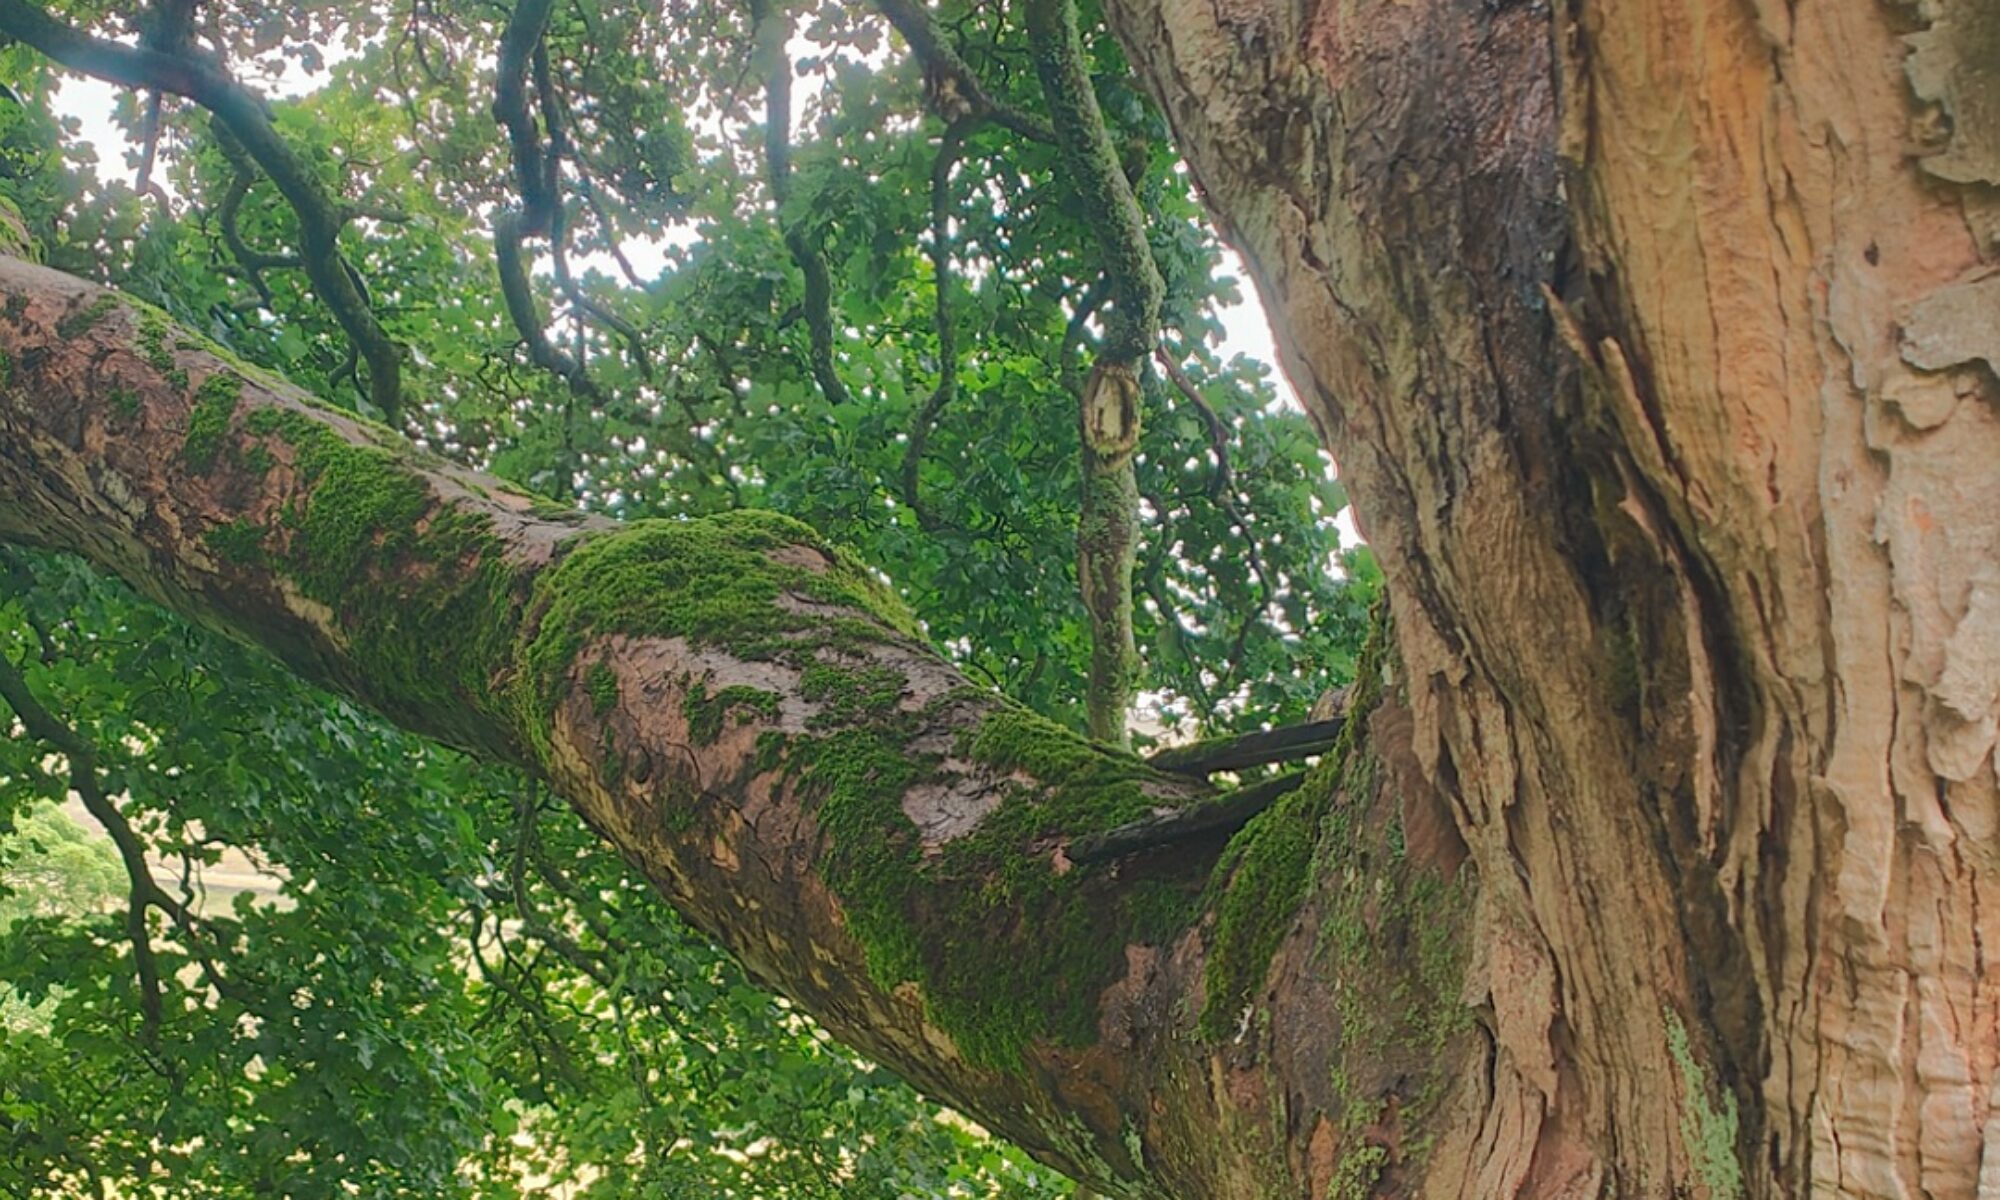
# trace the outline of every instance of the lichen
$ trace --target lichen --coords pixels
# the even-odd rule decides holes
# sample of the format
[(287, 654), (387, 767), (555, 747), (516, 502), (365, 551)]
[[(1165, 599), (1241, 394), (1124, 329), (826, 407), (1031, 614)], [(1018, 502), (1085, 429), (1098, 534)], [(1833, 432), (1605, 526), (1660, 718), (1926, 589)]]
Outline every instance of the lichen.
[(1719, 1110), (1711, 1100), (1705, 1072), (1695, 1059), (1686, 1027), (1671, 1008), (1663, 1008), (1667, 1045), (1681, 1077), (1684, 1100), (1680, 1124), (1683, 1147), (1698, 1177), (1708, 1189), (1710, 1200), (1737, 1200), (1744, 1195), (1744, 1183), (1737, 1151), (1739, 1129), (1738, 1112), (1734, 1096), (1725, 1089), (1721, 1091), (1722, 1103)]
[(219, 371), (205, 379), (197, 391), (189, 419), (183, 450), (184, 459), (190, 468), (197, 473), (205, 473), (211, 468), (227, 437), (240, 397), (241, 381), (229, 372)]

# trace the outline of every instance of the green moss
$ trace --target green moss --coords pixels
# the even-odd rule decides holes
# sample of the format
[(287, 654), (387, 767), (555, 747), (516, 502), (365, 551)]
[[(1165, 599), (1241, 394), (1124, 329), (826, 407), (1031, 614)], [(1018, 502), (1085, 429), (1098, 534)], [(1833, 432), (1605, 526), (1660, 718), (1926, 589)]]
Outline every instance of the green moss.
[(12, 355), (3, 349), (0, 349), (0, 388), (11, 384), (13, 377), (15, 363)]
[(905, 688), (905, 679), (900, 673), (880, 667), (851, 667), (816, 660), (805, 668), (801, 678), (801, 694), (805, 700), (823, 705), (822, 711), (815, 719), (816, 724), (849, 724), (859, 720), (883, 715), (894, 710)]
[(906, 746), (916, 715), (856, 712), (857, 723), (823, 737), (794, 739), (785, 755), (829, 840), (823, 866), (876, 982), (887, 989), (911, 980), (920, 984), (931, 1016), (975, 1063), (1005, 1069), (1019, 1063), (1023, 1049), (1038, 1039), (1079, 1046), (1095, 1041), (1098, 996), (1125, 969), (1124, 946), (1131, 936), (1168, 938), (1195, 915), (1194, 888), (1131, 887), (1088, 869), (1058, 870), (1048, 849), (1055, 841), (1133, 820), (1153, 807), (1143, 785), (1155, 776), (1138, 760), (1093, 746), (1072, 732), (1014, 706), (998, 708), (963, 737), (958, 753), (1002, 770), (1019, 769), (1038, 781), (1021, 787), (973, 831), (927, 853), (902, 806), (905, 795), (938, 768), (935, 758), (911, 755)]
[(239, 402), (242, 381), (229, 372), (219, 371), (205, 379), (196, 394), (183, 448), (184, 457), (190, 469), (205, 474), (212, 466), (228, 435), (231, 422)]
[(88, 306), (67, 314), (56, 322), (56, 331), (59, 337), (66, 340), (78, 338), (87, 333), (120, 304), (117, 295), (109, 291), (101, 293)]
[(107, 399), (114, 413), (121, 418), (128, 420), (138, 415), (141, 407), (140, 398), (136, 390), (118, 383), (110, 389)]
[(257, 565), (265, 562), (264, 531), (252, 522), (240, 518), (209, 529), (204, 536), (204, 543), (223, 561), (239, 565)]
[(745, 685), (730, 685), (710, 696), (704, 681), (697, 680), (689, 688), (684, 703), (684, 713), (689, 724), (689, 737), (696, 746), (712, 745), (722, 732), (728, 715), (733, 711), (739, 713), (739, 719), (752, 719), (753, 715), (772, 717), (778, 713), (781, 697), (776, 693)]
[(382, 695), (433, 711), (455, 704), (467, 712), (467, 726), (489, 731), (491, 725), (473, 720), (475, 711), (504, 713), (505, 705), (491, 695), (490, 682), (510, 661), (517, 615), (513, 572), (484, 517), (442, 505), (410, 461), (388, 449), (350, 443), (334, 429), (297, 410), (261, 406), (244, 418), (245, 432), (286, 445), (303, 493), (289, 502), (267, 547), (274, 566), (293, 580), (301, 592), (338, 613), (360, 665), (381, 680)]
[(1203, 1034), (1213, 1039), (1229, 1035), (1255, 992), (1305, 896), (1312, 876), (1313, 856), (1334, 801), (1343, 793), (1350, 764), (1358, 760), (1363, 728), (1380, 692), (1386, 648), (1386, 610), (1380, 610), (1359, 659), (1348, 718), (1339, 740), (1301, 787), (1281, 798), (1234, 837), (1214, 874), (1216, 923), (1204, 977), (1204, 1006), (1198, 1023)]
[(1680, 1130), (1684, 1148), (1696, 1172), (1706, 1186), (1711, 1200), (1736, 1200), (1746, 1194), (1738, 1154), (1739, 1119), (1734, 1095), (1722, 1089), (1722, 1106), (1718, 1109), (1711, 1100), (1705, 1072), (1695, 1059), (1686, 1027), (1671, 1008), (1663, 1008), (1668, 1048), (1681, 1077), (1684, 1101)]
[(139, 316), (139, 339), (142, 356), (149, 365), (179, 389), (184, 390), (189, 386), (189, 378), (186, 371), (179, 366), (169, 346), (173, 331), (173, 324), (163, 311), (152, 307), (134, 304)]
[(242, 460), (246, 468), (260, 477), (268, 473), (275, 465), (275, 458), (266, 447), (260, 444), (248, 447), (242, 454)]
[(601, 717), (615, 707), (619, 698), (619, 685), (615, 674), (605, 662), (599, 662), (592, 665), (587, 677), (586, 686), (592, 701), (592, 711)]
[(718, 645), (743, 658), (782, 659), (804, 665), (828, 641), (826, 617), (784, 602), (787, 596), (848, 609), (857, 617), (841, 626), (849, 636), (883, 640), (891, 631), (913, 628), (907, 613), (859, 566), (829, 550), (807, 526), (778, 514), (749, 510), (696, 519), (636, 522), (605, 533), (579, 535), (561, 562), (538, 578), (534, 603), (540, 614), (536, 635), (523, 651), (522, 700), (531, 713), (546, 715), (560, 698), (572, 662), (588, 638), (611, 634), (684, 637), (696, 645)]

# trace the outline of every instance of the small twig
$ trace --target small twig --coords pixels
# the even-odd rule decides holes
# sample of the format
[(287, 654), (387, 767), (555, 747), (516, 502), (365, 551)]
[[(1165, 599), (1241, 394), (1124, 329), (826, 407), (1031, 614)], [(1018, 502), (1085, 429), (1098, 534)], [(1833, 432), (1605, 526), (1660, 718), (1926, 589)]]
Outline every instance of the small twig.
[(1222, 771), (1233, 771), (1280, 762), (1296, 761), (1332, 750), (1345, 723), (1344, 718), (1337, 718), (1282, 727), (1277, 729), (1208, 739), (1166, 749), (1147, 758), (1149, 766), (1182, 774), (1203, 776)]
[(1156, 814), (1098, 834), (1082, 837), (1071, 843), (1065, 852), (1072, 861), (1082, 864), (1104, 861), (1205, 835), (1224, 835), (1236, 832), (1281, 797), (1299, 788), (1309, 774), (1301, 770), (1241, 788), (1198, 805)]

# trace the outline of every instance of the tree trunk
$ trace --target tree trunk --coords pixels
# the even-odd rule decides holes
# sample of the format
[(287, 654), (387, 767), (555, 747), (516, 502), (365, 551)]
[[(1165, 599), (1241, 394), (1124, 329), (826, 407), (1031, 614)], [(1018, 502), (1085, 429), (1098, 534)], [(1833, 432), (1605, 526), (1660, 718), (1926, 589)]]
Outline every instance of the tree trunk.
[(1248, 0), (1110, 0), (1111, 17), (1226, 231), (1248, 257), (1292, 376), (1338, 459), (1389, 581), (1423, 777), (1446, 797), (1480, 883), (1467, 992), (1491, 1041), (1490, 1072), (1438, 1126), (1425, 1195), (1971, 1196), (2000, 1187), (2000, 974), (1983, 957), (1995, 938), (1996, 786), (1992, 756), (2000, 678), (2000, 286), (1986, 277), (2000, 210), (2000, 16), (1979, 0), (1884, 4), (1869, 0), (1577, 0), (1574, 4)]
[(1110, 17), (1271, 310), (1288, 370), (1337, 456), (1391, 584), (1396, 671), (1367, 666), (1344, 738), (1315, 777), (1238, 834), (1080, 866), (1068, 847), (1205, 795), (1067, 737), (973, 688), (918, 646), (868, 575), (794, 525), (766, 518), (582, 528), (485, 482), (417, 458), (86, 285), (15, 262), (0, 266), (0, 536), (72, 548), (413, 726), (542, 772), (685, 912), (845, 1038), (1108, 1194), (1127, 1196), (1969, 1196), (2000, 1188), (2000, 976), (1985, 963), (2000, 811), (1992, 749), (2000, 719), (2000, 286), (1982, 275), (2000, 216), (2000, 24), (1984, 1), (1581, 0), (1560, 8), (1483, 0), (1109, 0)]

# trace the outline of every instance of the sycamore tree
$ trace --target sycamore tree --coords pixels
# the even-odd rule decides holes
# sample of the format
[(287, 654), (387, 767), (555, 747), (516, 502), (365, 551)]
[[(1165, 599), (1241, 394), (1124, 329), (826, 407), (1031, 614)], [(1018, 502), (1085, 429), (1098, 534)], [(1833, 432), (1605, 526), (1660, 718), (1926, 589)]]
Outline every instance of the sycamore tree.
[[(268, 850), (300, 904), (213, 914), (138, 871), (103, 922), (18, 921), (13, 973), (68, 988), (7, 1105), (14, 1155), (71, 1190), (503, 1190), (538, 1172), (604, 1191), (1000, 1191), (1043, 1186), (998, 1153), (827, 1051), (798, 1049), (773, 1078), (829, 1080), (796, 1106), (773, 1084), (721, 1116), (704, 1065), (725, 1046), (818, 1045), (819, 1028), (1096, 1192), (1128, 1196), (1975, 1196), (2000, 1190), (1995, 732), (2000, 729), (2000, 23), (1984, 0), (1340, 0), (1026, 0), (1015, 6), (374, 8), (50, 7), (0, 0), (14, 92), (7, 167), (24, 226), (1, 270), (0, 537), (16, 544), (4, 691), (16, 714), (15, 792), (75, 793), (139, 850), (198, 858), (213, 840)], [(1219, 291), (1195, 196), (1248, 264), (1309, 421), (1340, 462), (1388, 600), (1364, 643), (1364, 569), (1332, 570), (1328, 491), (1300, 425), (1205, 347)], [(46, 98), (62, 70), (127, 88), (132, 148), (118, 182), (87, 170)], [(1125, 718), (1140, 690), (1217, 742), (1137, 758)], [(782, 1009), (690, 991), (737, 972), (788, 997)], [(1332, 719), (1277, 733), (1323, 685), (1352, 679)], [(642, 902), (642, 890), (730, 952), (716, 953)], [(325, 74), (289, 103), (259, 88)]]

